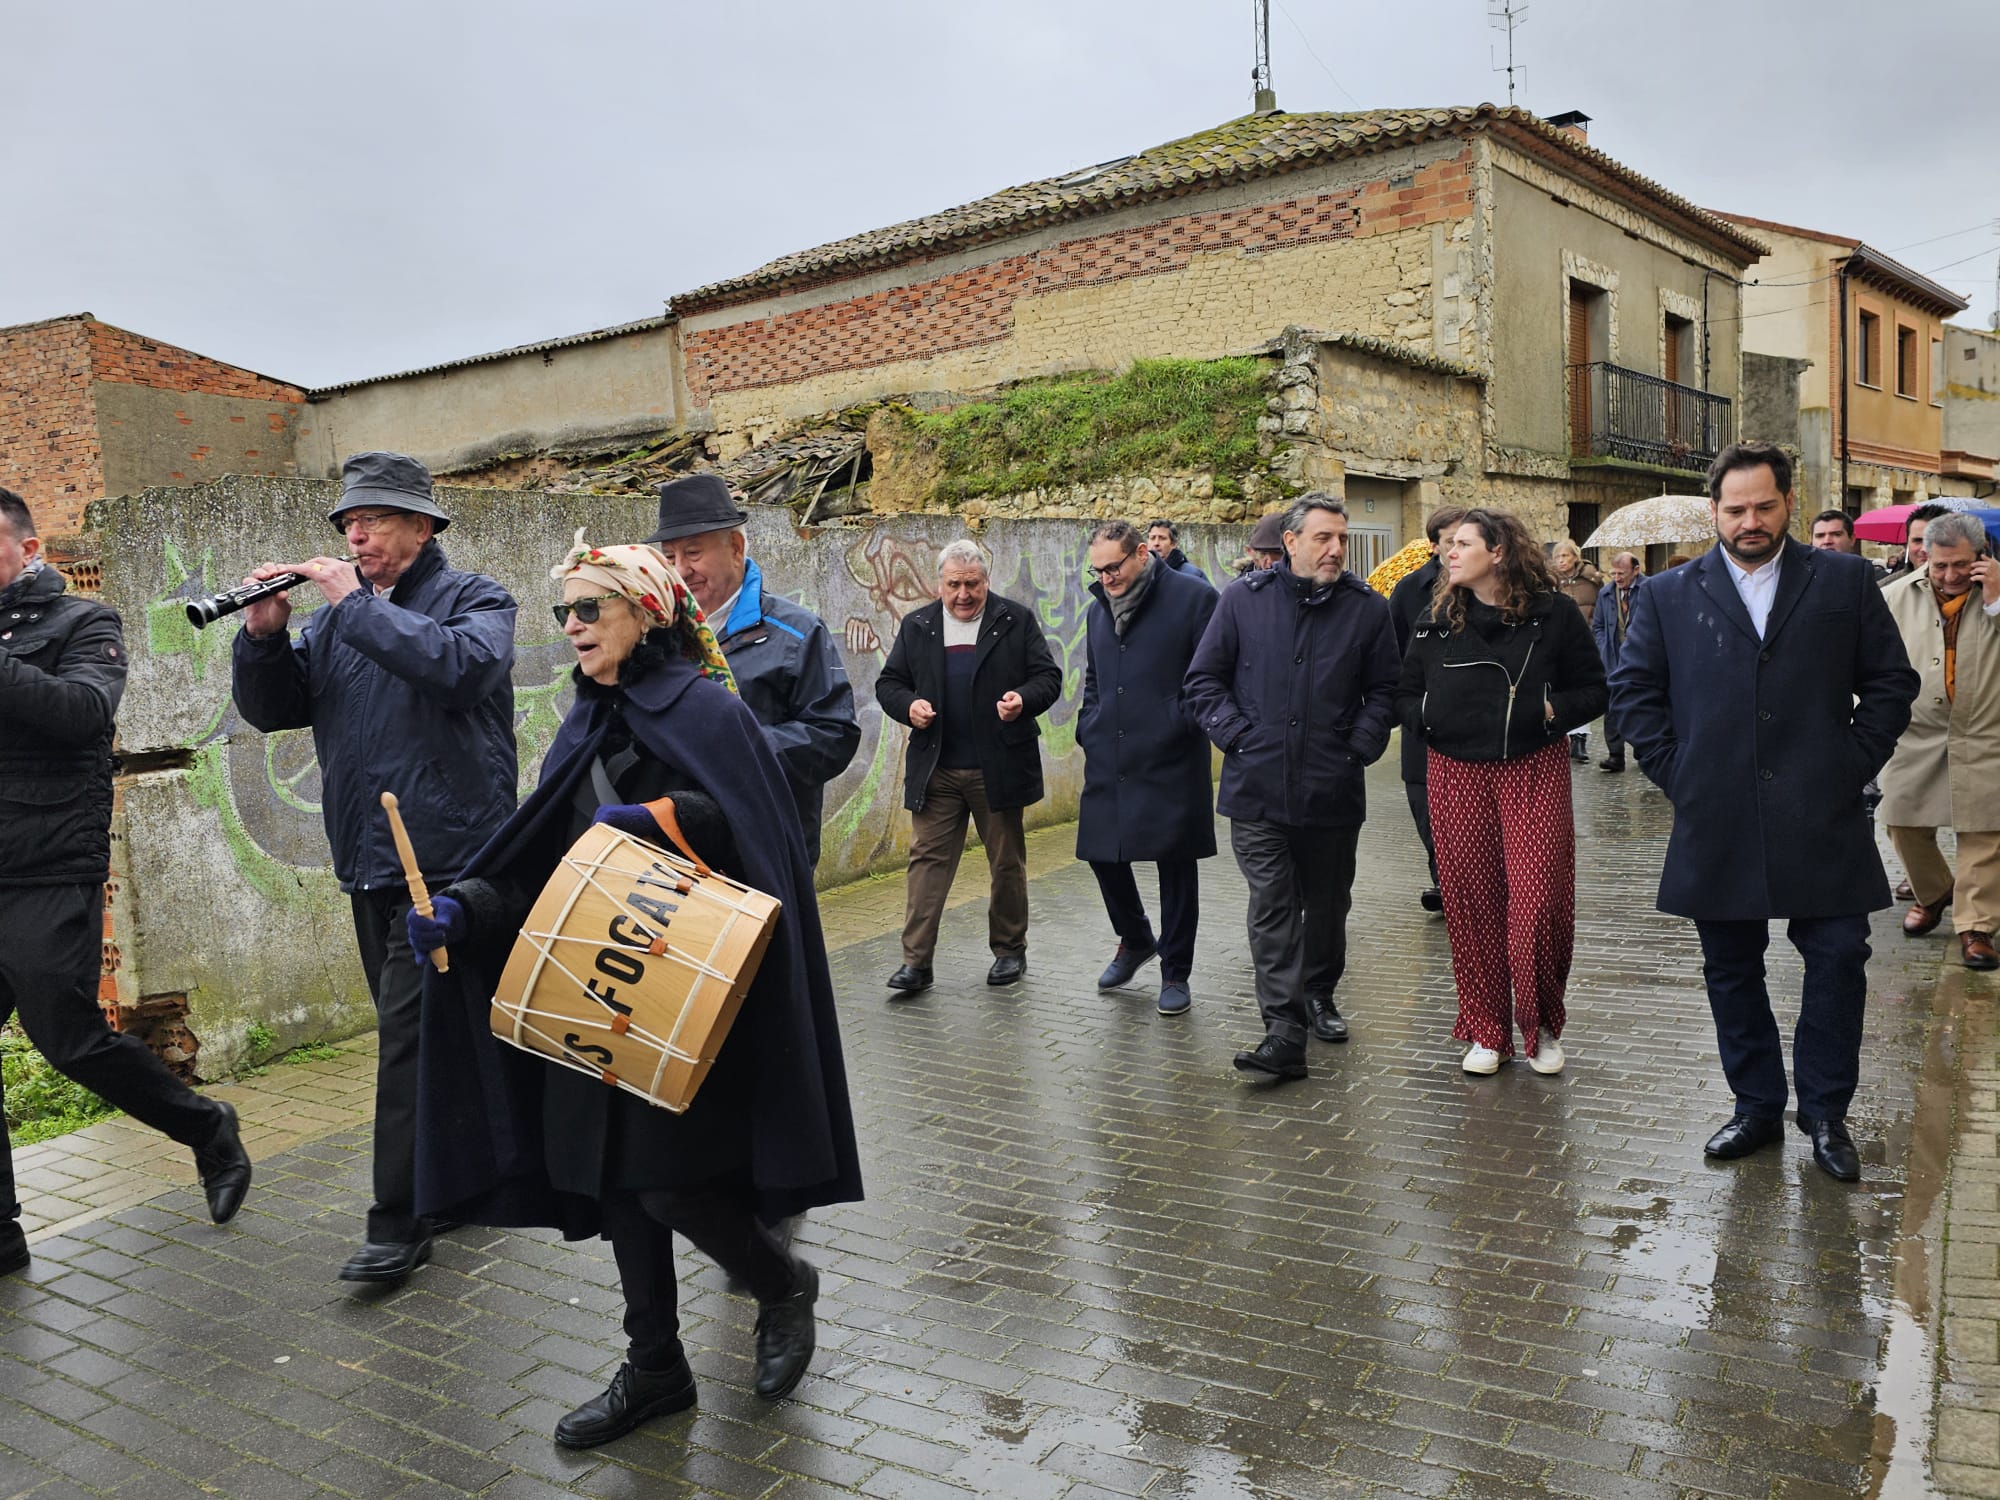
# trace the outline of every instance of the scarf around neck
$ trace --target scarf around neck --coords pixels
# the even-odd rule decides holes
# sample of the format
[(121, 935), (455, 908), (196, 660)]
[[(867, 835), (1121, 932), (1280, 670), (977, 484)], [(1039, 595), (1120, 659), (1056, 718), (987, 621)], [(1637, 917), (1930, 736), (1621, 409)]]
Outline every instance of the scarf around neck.
[(1105, 596), (1107, 605), (1111, 613), (1116, 635), (1121, 638), (1127, 633), (1140, 605), (1151, 591), (1161, 564), (1158, 560), (1150, 557), (1131, 586), (1121, 595), (1112, 595), (1107, 591)]

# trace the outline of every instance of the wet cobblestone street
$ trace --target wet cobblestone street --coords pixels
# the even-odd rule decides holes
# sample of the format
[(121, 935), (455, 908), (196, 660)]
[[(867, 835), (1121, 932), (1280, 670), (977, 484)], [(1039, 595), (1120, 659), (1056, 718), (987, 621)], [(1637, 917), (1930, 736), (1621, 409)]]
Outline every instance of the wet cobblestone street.
[[(751, 1305), (692, 1253), (682, 1260), (684, 1334), (701, 1387), (700, 1406), (591, 1453), (562, 1453), (547, 1436), (557, 1416), (602, 1387), (623, 1351), (608, 1246), (461, 1228), (404, 1288), (369, 1297), (334, 1281), (366, 1204), (367, 1131), (352, 1125), (265, 1159), (243, 1214), (217, 1230), (186, 1186), (37, 1241), (32, 1271), (0, 1283), (0, 1496), (353, 1496), (990, 1495), (1787, 1497), (1930, 1494), (1950, 1441), (1967, 1443), (1962, 1492), (1984, 1494), (1987, 1417), (1936, 1343), (1955, 1111), (1991, 1109), (1991, 981), (1939, 969), (1946, 938), (1905, 941), (1892, 911), (1878, 914), (1861, 1090), (1852, 1117), (1864, 1181), (1844, 1188), (1813, 1167), (1804, 1137), (1732, 1166), (1704, 1162), (1701, 1142), (1728, 1113), (1691, 928), (1652, 909), (1669, 812), (1640, 776), (1578, 770), (1579, 928), (1562, 1077), (1461, 1074), (1444, 922), (1418, 910), (1422, 864), (1391, 756), (1373, 770), (1342, 1005), (1354, 1040), (1314, 1049), (1307, 1082), (1259, 1087), (1230, 1070), (1231, 1053), (1258, 1037), (1239, 880), (1228, 853), (1203, 865), (1204, 924), (1187, 1017), (1157, 1016), (1152, 965), (1125, 991), (1094, 989), (1112, 943), (1088, 868), (1061, 862), (1034, 881), (1027, 980), (988, 990), (983, 904), (947, 913), (933, 992), (892, 1005), (880, 983), (898, 961), (894, 931), (850, 941), (832, 958), (870, 1199), (811, 1215), (800, 1242), (823, 1271), (819, 1357), (793, 1399), (772, 1408), (749, 1394)], [(1779, 934), (1771, 981), (1788, 1036), (1799, 967)], [(1983, 1273), (1960, 1290), (1993, 1297), (1990, 1228)]]

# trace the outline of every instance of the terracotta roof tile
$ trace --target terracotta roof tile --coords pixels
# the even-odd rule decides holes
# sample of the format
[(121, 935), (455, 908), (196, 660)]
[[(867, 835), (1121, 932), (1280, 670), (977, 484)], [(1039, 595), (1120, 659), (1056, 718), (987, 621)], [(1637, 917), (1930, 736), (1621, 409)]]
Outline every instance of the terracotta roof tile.
[(1745, 265), (1765, 248), (1739, 229), (1623, 166), (1571, 134), (1554, 128), (1525, 110), (1488, 104), (1470, 107), (1246, 116), (1127, 157), (1017, 186), (961, 206), (780, 257), (745, 275), (716, 282), (675, 298), (671, 310), (685, 315), (701, 307), (893, 266), (948, 249), (966, 248), (1049, 224), (1073, 221), (1128, 204), (1283, 172), (1308, 164), (1481, 129), (1498, 129), (1542, 154), (1567, 157), (1647, 199), (1712, 240), (1747, 254)]

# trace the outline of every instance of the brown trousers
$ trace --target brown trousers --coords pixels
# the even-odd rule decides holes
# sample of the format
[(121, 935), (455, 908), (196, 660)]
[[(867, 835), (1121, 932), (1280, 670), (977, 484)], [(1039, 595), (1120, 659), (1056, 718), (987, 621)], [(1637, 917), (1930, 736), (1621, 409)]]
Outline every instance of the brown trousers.
[(1959, 831), (1957, 835), (1958, 869), (1956, 876), (1938, 848), (1936, 827), (1892, 826), (1888, 830), (1891, 842), (1906, 871), (1916, 901), (1931, 905), (1950, 891), (1955, 932), (1981, 931), (1993, 936), (2000, 928), (2000, 831)]
[(994, 812), (987, 806), (981, 771), (938, 768), (926, 787), (923, 807), (915, 812), (907, 880), (906, 924), (903, 935), (903, 962), (913, 968), (931, 967), (940, 921), (964, 849), (968, 816), (976, 828), (986, 851), (990, 872), (989, 943), (994, 956), (1025, 955), (1028, 919), (1025, 847), (1022, 808)]

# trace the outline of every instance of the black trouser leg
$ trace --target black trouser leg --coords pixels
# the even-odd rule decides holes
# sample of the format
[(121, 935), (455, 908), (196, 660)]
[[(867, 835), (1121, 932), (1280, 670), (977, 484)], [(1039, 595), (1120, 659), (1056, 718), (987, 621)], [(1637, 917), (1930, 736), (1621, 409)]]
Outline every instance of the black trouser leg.
[(641, 1191), (637, 1196), (648, 1215), (683, 1235), (728, 1274), (744, 1284), (759, 1302), (777, 1302), (792, 1294), (798, 1269), (797, 1261), (772, 1230), (757, 1218), (748, 1195), (724, 1189), (696, 1192)]
[[(0, 1021), (17, 1014), (24, 1032), (52, 1067), (144, 1124), (191, 1148), (207, 1145), (221, 1117), (218, 1108), (186, 1086), (136, 1037), (112, 1031), (96, 998), (103, 959), (102, 884), (13, 887), (0, 894)], [(0, 1222), (19, 1217), (10, 1151), (0, 1158)]]
[(379, 1054), (377, 1067), (373, 1149), (373, 1202), (367, 1214), (366, 1240), (378, 1243), (410, 1243), (423, 1237), (423, 1226), (414, 1211), (417, 1060), (423, 970), (408, 943), (405, 918), (411, 904), (406, 890), (396, 889), (353, 893), (351, 899), (358, 945), (378, 1017)]
[(637, 1369), (656, 1372), (674, 1368), (684, 1356), (678, 1337), (677, 1290), (671, 1230), (650, 1215), (633, 1193), (608, 1193), (601, 1204), (605, 1236), (610, 1240), (619, 1271), (626, 1308), (623, 1326), (628, 1339), (628, 1361)]
[(1347, 920), (1351, 907), (1352, 887), (1356, 872), (1359, 825), (1340, 827), (1299, 828), (1293, 838), (1294, 855), (1303, 898), (1304, 924), (1303, 986), (1306, 997), (1332, 996), (1344, 974), (1347, 957)]
[(1431, 821), (1427, 781), (1405, 782), (1407, 804), (1425, 850), (1432, 887), (1437, 889), (1440, 885), (1435, 843)]
[(1126, 862), (1108, 862), (1090, 861), (1090, 867), (1098, 883), (1108, 918), (1121, 944), (1129, 951), (1141, 952), (1155, 943), (1154, 930), (1146, 912), (1138, 888), (1132, 865)]
[(1310, 1018), (1302, 987), (1304, 940), (1302, 928), (1303, 899), (1289, 825), (1232, 818), (1230, 826), (1231, 845), (1247, 888), (1246, 923), (1258, 1004), (1268, 1035), (1288, 1044), (1304, 1045)]
[(1161, 917), (1159, 943), (1162, 981), (1186, 981), (1191, 972), (1199, 918), (1199, 867), (1197, 861), (1190, 859), (1157, 863)]

